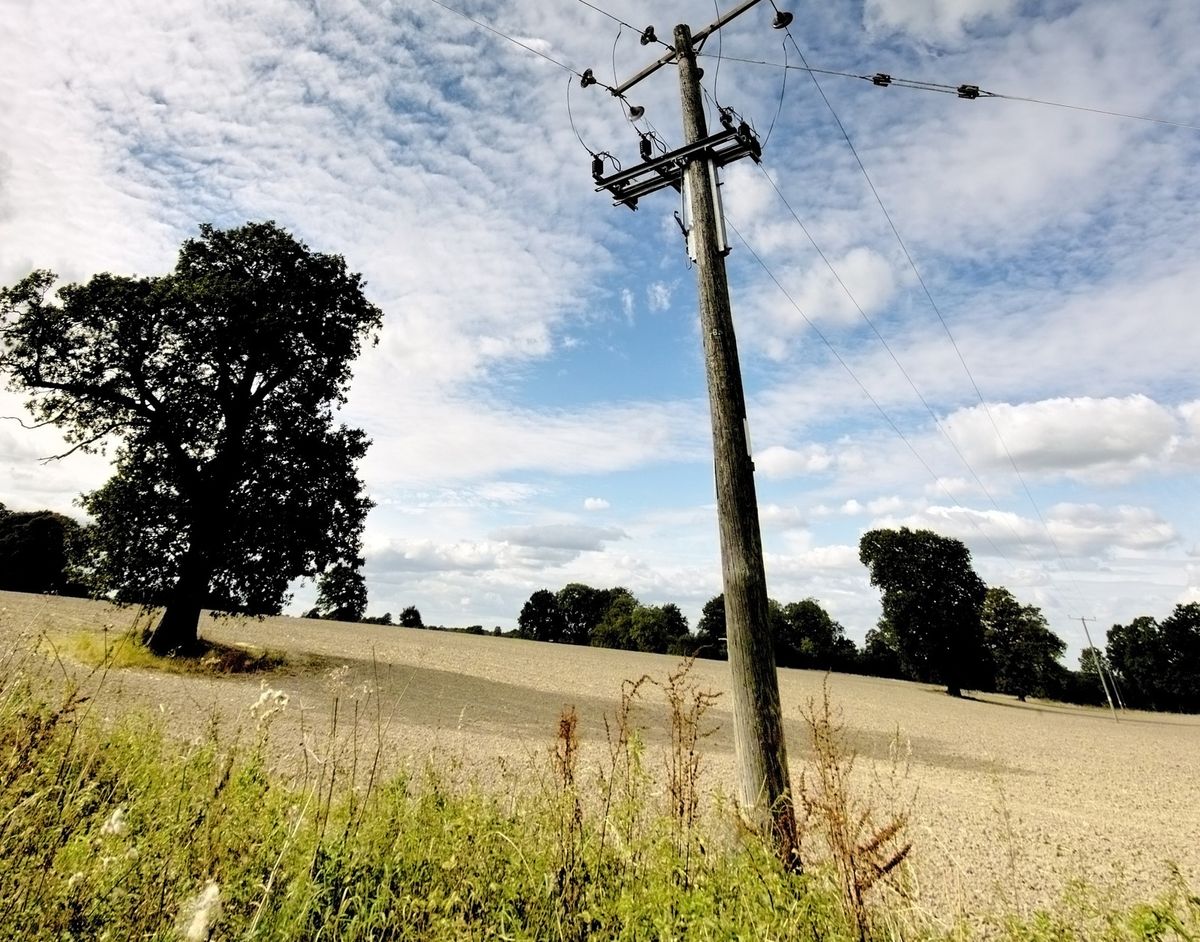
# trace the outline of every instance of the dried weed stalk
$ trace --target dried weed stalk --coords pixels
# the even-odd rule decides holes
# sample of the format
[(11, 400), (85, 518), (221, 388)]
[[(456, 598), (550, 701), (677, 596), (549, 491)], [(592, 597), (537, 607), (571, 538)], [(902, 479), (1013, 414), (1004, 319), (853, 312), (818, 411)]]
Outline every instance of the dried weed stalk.
[(816, 829), (824, 839), (831, 857), (846, 914), (863, 942), (870, 938), (871, 921), (867, 898), (872, 889), (895, 873), (912, 849), (912, 842), (907, 839), (908, 809), (889, 811), (881, 823), (873, 805), (855, 796), (851, 781), (857, 755), (847, 743), (844, 724), (831, 704), (828, 688), (825, 684), (820, 702), (810, 699), (807, 710), (802, 712), (814, 754), (812, 775), (801, 775), (798, 793), (807, 826)]
[(683, 660), (676, 671), (668, 675), (665, 682), (653, 681), (664, 693), (668, 706), (671, 734), (671, 746), (665, 757), (667, 777), (667, 794), (675, 847), (683, 861), (683, 882), (687, 884), (694, 841), (694, 826), (698, 818), (700, 805), (699, 785), (702, 766), (702, 754), (699, 750), (700, 741), (713, 735), (719, 727), (704, 725), (704, 716), (719, 698), (720, 693), (701, 689), (688, 677), (695, 661), (694, 657)]
[(553, 756), (555, 782), (558, 789), (556, 822), (559, 857), (555, 889), (559, 907), (560, 933), (564, 938), (582, 938), (586, 931), (579, 923), (578, 914), (583, 910), (587, 878), (587, 869), (583, 853), (584, 817), (576, 780), (576, 771), (579, 745), (577, 730), (578, 718), (574, 706), (567, 706), (560, 715)]

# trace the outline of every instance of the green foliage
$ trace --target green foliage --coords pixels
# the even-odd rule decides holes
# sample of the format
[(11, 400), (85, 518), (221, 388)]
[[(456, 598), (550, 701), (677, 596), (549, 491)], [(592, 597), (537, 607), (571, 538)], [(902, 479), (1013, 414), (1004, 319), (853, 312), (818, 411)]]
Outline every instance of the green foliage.
[(78, 550), (83, 538), (83, 528), (71, 518), (50, 511), (18, 512), (9, 510), (0, 503), (0, 590), (80, 596), (88, 595), (88, 589), (76, 579), (71, 566), (71, 556)]
[(518, 619), (518, 627), (522, 636), (534, 640), (556, 642), (563, 640), (567, 629), (567, 624), (559, 605), (556, 595), (548, 590), (540, 589), (533, 593), (524, 605)]
[(592, 633), (603, 618), (605, 613), (613, 601), (615, 589), (597, 589), (581, 583), (569, 583), (556, 593), (558, 606), (565, 622), (564, 640), (570, 643), (586, 645), (591, 643)]
[(857, 658), (857, 651), (852, 641), (845, 637), (844, 628), (830, 617), (817, 600), (809, 598), (778, 607), (777, 616), (772, 619), (776, 664), (781, 667), (803, 668), (834, 671), (845, 671), (853, 668)]
[(367, 591), (365, 581), (361, 571), (362, 559), (356, 558), (349, 562), (338, 561), (318, 578), (318, 594), (315, 608), (321, 618), (338, 621), (357, 622), (364, 620), (367, 603)]
[(166, 938), (398, 940), (477, 938), (505, 939), (796, 938), (849, 939), (851, 933), (834, 895), (820, 879), (784, 873), (757, 839), (724, 846), (689, 816), (685, 840), (673, 814), (658, 812), (631, 738), (618, 745), (601, 783), (610, 801), (594, 803), (573, 774), (573, 754), (560, 744), (561, 769), (555, 786), (494, 797), (473, 787), (451, 786), (435, 772), (337, 784), (326, 767), (292, 784), (267, 766), (265, 730), (246, 747), (215, 732), (189, 747), (165, 740), (146, 716), (128, 717), (110, 731), (85, 718), (78, 695), (50, 703), (9, 682), (0, 695), (0, 801), (8, 811), (0, 835), (0, 940), (35, 942), (73, 938)]
[(870, 570), (871, 583), (881, 589), (883, 614), (905, 672), (918, 680), (944, 683), (949, 693), (959, 696), (963, 687), (978, 683), (983, 667), (983, 635), (980, 617), (987, 588), (971, 567), (970, 553), (963, 543), (928, 530), (870, 530), (860, 539), (860, 559)]
[(1127, 625), (1114, 625), (1107, 634), (1107, 660), (1118, 679), (1122, 696), (1127, 705), (1159, 710), (1200, 713), (1200, 603), (1178, 604), (1171, 614), (1160, 622), (1150, 617), (1138, 617)]
[(643, 605), (625, 588), (608, 589), (612, 599), (603, 617), (592, 633), (592, 645), (653, 653), (691, 653), (686, 648), (693, 647), (686, 618), (675, 604), (669, 603), (659, 606)]
[(381, 324), (381, 312), (364, 298), (361, 277), (348, 272), (342, 257), (313, 252), (271, 222), (221, 230), (202, 224), (199, 238), (184, 242), (174, 271), (161, 277), (135, 278), (104, 274), (58, 289), (56, 303), (46, 300), (56, 276), (40, 270), (0, 293), (0, 366), (40, 420), (56, 424), (75, 448), (90, 449), (111, 438), (119, 439), (114, 478), (83, 501), (96, 523), (90, 544), (90, 566), (100, 585), (120, 601), (168, 606), (153, 641), (160, 651), (195, 645), (199, 608), (215, 600), (228, 609), (258, 613), (279, 612), (290, 581), (357, 559), (363, 522), (369, 506), (354, 468), (368, 446), (362, 431), (335, 424), (333, 411), (344, 402), (353, 363), (365, 341)]
[(417, 607), (411, 605), (404, 608), (401, 612), (399, 618), (399, 624), (401, 627), (414, 628), (425, 628), (420, 612)]
[(699, 645), (697, 653), (702, 657), (725, 660), (728, 656), (726, 641), (726, 617), (723, 593), (712, 598), (704, 605), (697, 626), (696, 634)]
[(1023, 701), (1030, 694), (1045, 696), (1053, 691), (1055, 668), (1066, 647), (1065, 642), (1052, 632), (1040, 610), (1034, 605), (1023, 605), (1004, 587), (992, 587), (987, 590), (981, 617), (984, 630), (984, 640), (991, 663), (996, 690), (1013, 694)]

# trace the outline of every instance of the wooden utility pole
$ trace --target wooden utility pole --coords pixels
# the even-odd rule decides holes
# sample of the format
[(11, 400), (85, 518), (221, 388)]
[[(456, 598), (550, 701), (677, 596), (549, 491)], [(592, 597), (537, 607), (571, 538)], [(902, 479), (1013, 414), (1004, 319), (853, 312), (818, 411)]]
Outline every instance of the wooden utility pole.
[(690, 227), (686, 234), (697, 273), (700, 313), (711, 415), (728, 652), (732, 678), (734, 737), (742, 808), (752, 823), (769, 833), (782, 862), (799, 870), (800, 861), (769, 615), (755, 483), (742, 381), (731, 311), (724, 257), (726, 253), (718, 192), (717, 167), (746, 155), (757, 160), (761, 149), (750, 128), (743, 122), (736, 126), (730, 111), (722, 111), (722, 130), (710, 136), (706, 127), (695, 48), (723, 25), (755, 5), (759, 0), (745, 0), (694, 36), (687, 24), (675, 27), (673, 46), (657, 61), (611, 91), (618, 96), (668, 62), (678, 65), (685, 143), (676, 150), (653, 159), (643, 151), (644, 164), (603, 177), (594, 159), (593, 170), (598, 190), (609, 190), (617, 204), (636, 209), (638, 198), (668, 185), (683, 190), (689, 199)]
[[(729, 662), (732, 675), (734, 736), (742, 802), (756, 818), (769, 816), (778, 850), (785, 859), (797, 857), (795, 817), (790, 788), (775, 659), (771, 634), (756, 492), (742, 380), (734, 330), (724, 256), (719, 240), (714, 188), (716, 169), (706, 154), (691, 159), (685, 169), (690, 197), (700, 312), (710, 404)], [(707, 137), (698, 70), (689, 27), (681, 23), (674, 31), (686, 145)]]

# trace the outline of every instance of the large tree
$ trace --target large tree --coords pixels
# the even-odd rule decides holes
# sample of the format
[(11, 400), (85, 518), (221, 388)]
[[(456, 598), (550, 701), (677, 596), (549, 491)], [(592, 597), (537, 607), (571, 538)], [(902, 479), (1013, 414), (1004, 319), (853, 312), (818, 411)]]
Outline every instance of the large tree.
[(972, 568), (970, 554), (963, 542), (928, 531), (903, 528), (869, 530), (860, 540), (860, 559), (869, 569), (871, 583), (881, 589), (883, 616), (905, 671), (919, 680), (946, 684), (948, 694), (960, 697), (962, 689), (978, 679), (983, 654), (981, 612), (987, 588)]
[(593, 632), (602, 619), (613, 599), (613, 592), (609, 589), (598, 589), (582, 583), (568, 583), (556, 593), (559, 609), (565, 622), (565, 628), (563, 640), (575, 644), (586, 645), (590, 643)]
[(0, 503), (0, 589), (23, 592), (50, 593), (81, 596), (88, 594), (86, 588), (75, 577), (70, 564), (84, 540), (84, 530), (77, 522), (66, 516), (47, 510), (23, 512), (9, 510)]
[(698, 654), (702, 657), (725, 660), (728, 656), (726, 637), (726, 616), (723, 592), (709, 599), (702, 608), (701, 615), (697, 623), (696, 638), (699, 643)]
[(539, 641), (557, 642), (562, 640), (566, 631), (566, 622), (561, 611), (555, 594), (547, 589), (540, 589), (535, 591), (525, 603), (518, 617), (518, 626), (521, 636)]
[(369, 507), (355, 468), (369, 444), (361, 431), (335, 423), (335, 409), (345, 401), (352, 363), (381, 322), (381, 311), (364, 297), (362, 279), (339, 256), (314, 252), (271, 222), (222, 230), (203, 224), (198, 238), (184, 242), (173, 272), (159, 277), (98, 276), (57, 290), (57, 303), (49, 299), (56, 275), (40, 270), (0, 293), (0, 368), (9, 375), (11, 389), (29, 394), (29, 407), (40, 421), (58, 426), (76, 449), (118, 440), (114, 475), (102, 488), (84, 497), (84, 506), (96, 520), (93, 570), (116, 600), (166, 605), (149, 641), (160, 652), (195, 648), (200, 608), (213, 597), (242, 611), (268, 613), (280, 610), (292, 578), (318, 575), (359, 558), (361, 530)]
[(981, 617), (986, 648), (991, 662), (994, 682), (998, 691), (1015, 695), (1023, 702), (1028, 694), (1044, 695), (1051, 689), (1056, 676), (1056, 666), (1066, 647), (1065, 642), (1050, 630), (1044, 616), (1038, 607), (1020, 603), (1005, 587), (992, 587), (987, 590)]
[(780, 608), (778, 619), (774, 619), (776, 663), (781, 667), (809, 668), (823, 670), (845, 670), (853, 666), (857, 655), (854, 643), (846, 637), (843, 626), (832, 618), (816, 599), (808, 598), (797, 602), (788, 603)]
[(1128, 703), (1156, 710), (1200, 712), (1200, 603), (1179, 604), (1170, 615), (1161, 621), (1145, 616), (1136, 618), (1127, 625), (1115, 625), (1107, 632), (1107, 661), (1120, 680), (1123, 699)]

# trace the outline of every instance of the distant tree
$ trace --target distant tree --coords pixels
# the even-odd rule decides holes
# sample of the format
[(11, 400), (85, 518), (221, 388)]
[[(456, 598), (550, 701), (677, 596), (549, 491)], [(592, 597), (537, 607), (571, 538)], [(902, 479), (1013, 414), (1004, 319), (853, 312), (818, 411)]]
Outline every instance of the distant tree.
[(992, 587), (987, 590), (981, 617), (986, 649), (991, 661), (996, 688), (999, 692), (1014, 694), (1023, 702), (1030, 693), (1045, 696), (1052, 687), (1054, 667), (1066, 649), (1065, 642), (1051, 631), (1039, 608), (1032, 605), (1022, 605), (1005, 587)]
[(904, 669), (894, 632), (885, 618), (881, 618), (876, 627), (868, 630), (865, 637), (862, 652), (858, 659), (858, 670), (866, 675), (897, 679), (912, 679)]
[(417, 607), (410, 605), (402, 610), (399, 617), (399, 626), (409, 628), (425, 628), (420, 612)]
[(315, 607), (322, 619), (350, 622), (360, 622), (364, 619), (367, 603), (367, 591), (364, 578), (361, 572), (362, 559), (356, 559), (349, 563), (337, 563), (318, 578), (318, 594)]
[(1107, 671), (1109, 667), (1107, 658), (1101, 649), (1095, 646), (1087, 646), (1082, 649), (1079, 659), (1079, 669), (1081, 673), (1093, 676), (1098, 676), (1102, 668)]
[(845, 670), (852, 666), (857, 653), (853, 642), (845, 637), (844, 627), (832, 619), (816, 599), (809, 598), (782, 606), (776, 623), (775, 646), (776, 664), (781, 667), (809, 668), (823, 670)]
[(677, 643), (689, 635), (688, 624), (686, 618), (675, 604), (667, 603), (661, 606), (651, 606), (639, 605), (633, 611), (629, 635), (626, 646), (633, 650), (654, 653), (667, 653), (677, 646)]
[(1125, 703), (1156, 710), (1200, 713), (1200, 603), (1179, 604), (1161, 623), (1150, 617), (1135, 618), (1129, 625), (1114, 625), (1107, 634), (1107, 657), (1112, 670), (1116, 673)]
[(921, 681), (944, 683), (950, 695), (961, 696), (961, 689), (977, 679), (984, 664), (981, 612), (987, 588), (972, 569), (969, 551), (962, 542), (928, 531), (904, 528), (867, 531), (860, 540), (860, 560), (869, 568), (871, 583), (882, 590), (883, 615), (893, 632), (903, 668)]
[(366, 616), (361, 619), (362, 622), (368, 624), (375, 624), (387, 626), (393, 626), (393, 620), (390, 612), (386, 612), (380, 616)]
[(703, 606), (700, 618), (697, 623), (696, 638), (699, 646), (698, 653), (703, 657), (725, 660), (728, 656), (726, 637), (726, 617), (723, 592), (712, 598)]
[(85, 529), (71, 518), (47, 510), (27, 512), (10, 511), (0, 503), (0, 589), (11, 591), (81, 596), (89, 594), (87, 588), (76, 579), (71, 571), (71, 557), (80, 551)]
[(590, 643), (592, 633), (603, 617), (613, 599), (612, 590), (595, 588), (581, 583), (569, 583), (557, 592), (557, 602), (565, 624), (563, 640), (575, 644), (586, 645)]
[(534, 592), (524, 605), (518, 619), (518, 627), (523, 637), (539, 641), (557, 642), (563, 640), (566, 630), (566, 623), (554, 593), (546, 589), (541, 589)]
[(355, 470), (369, 443), (361, 431), (334, 423), (334, 410), (345, 401), (353, 360), (381, 322), (381, 311), (365, 299), (361, 276), (349, 273), (341, 256), (314, 253), (271, 222), (221, 230), (202, 224), (199, 238), (184, 242), (174, 271), (162, 277), (136, 278), (104, 274), (58, 289), (58, 304), (47, 300), (57, 276), (40, 270), (0, 293), (0, 367), (40, 421), (57, 425), (75, 450), (92, 448), (111, 438), (119, 439), (114, 477), (82, 500), (96, 523), (90, 563), (98, 580), (117, 600), (166, 605), (149, 641), (155, 652), (194, 650), (200, 609), (209, 598), (226, 599), (239, 610), (273, 614), (282, 608), (290, 581), (359, 557), (362, 526), (370, 505)]
[(591, 644), (594, 646), (632, 650), (636, 649), (634, 638), (634, 614), (640, 606), (633, 594), (626, 589), (613, 590), (612, 598), (601, 621), (593, 630)]

